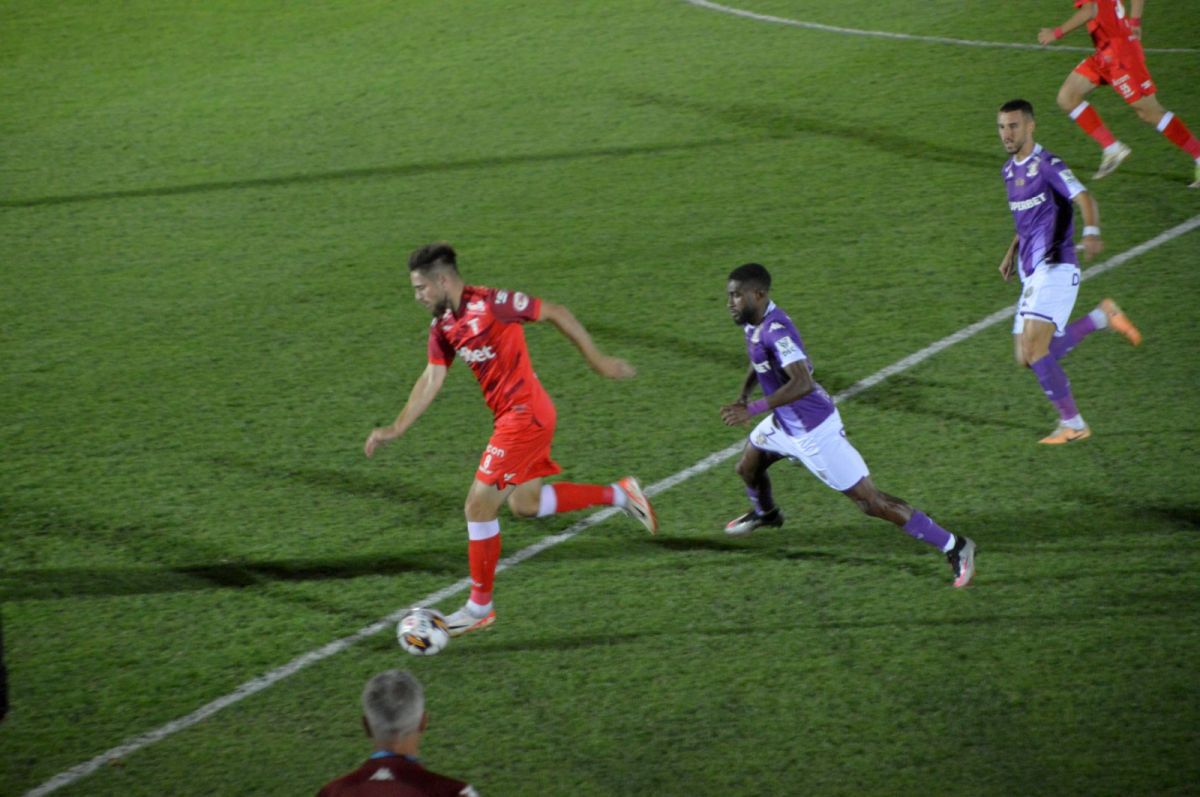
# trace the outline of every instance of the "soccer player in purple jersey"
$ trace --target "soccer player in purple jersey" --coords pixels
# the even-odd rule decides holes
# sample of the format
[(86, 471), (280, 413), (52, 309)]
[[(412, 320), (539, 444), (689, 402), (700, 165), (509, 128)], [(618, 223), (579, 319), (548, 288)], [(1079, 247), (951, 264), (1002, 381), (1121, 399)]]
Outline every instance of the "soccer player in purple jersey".
[[(726, 524), (726, 533), (738, 537), (764, 526), (782, 526), (784, 517), (772, 498), (769, 466), (785, 458), (803, 463), (822, 483), (845, 494), (866, 514), (889, 521), (913, 537), (944, 552), (952, 569), (956, 588), (970, 585), (975, 571), (975, 542), (964, 536), (956, 536), (899, 498), (883, 493), (873, 484), (863, 458), (847, 439), (840, 415), (827, 391), (812, 378), (813, 367), (791, 318), (769, 299), (771, 277), (765, 266), (752, 262), (734, 269), (727, 280), (728, 309), (735, 323), (744, 327), (750, 365), (738, 400), (720, 409), (724, 424), (732, 426), (748, 423), (754, 416), (767, 414), (751, 433), (736, 470), (745, 483), (752, 510)], [(765, 397), (754, 401), (748, 399), (757, 382)]]
[(1075, 405), (1069, 381), (1059, 361), (1090, 333), (1106, 327), (1123, 335), (1136, 347), (1142, 336), (1113, 300), (1106, 298), (1089, 313), (1067, 324), (1078, 293), (1080, 272), (1073, 239), (1073, 203), (1079, 206), (1084, 222), (1082, 245), (1089, 260), (1102, 251), (1097, 203), (1064, 162), (1034, 142), (1035, 119), (1031, 103), (1018, 99), (1004, 104), (998, 112), (998, 128), (1003, 147), (1012, 154), (1002, 171), (1017, 232), (998, 269), (1006, 282), (1018, 272), (1023, 289), (1016, 310), (1013, 331), (1017, 363), (1031, 369), (1061, 418), (1054, 432), (1039, 443), (1057, 445), (1086, 439), (1092, 434)]

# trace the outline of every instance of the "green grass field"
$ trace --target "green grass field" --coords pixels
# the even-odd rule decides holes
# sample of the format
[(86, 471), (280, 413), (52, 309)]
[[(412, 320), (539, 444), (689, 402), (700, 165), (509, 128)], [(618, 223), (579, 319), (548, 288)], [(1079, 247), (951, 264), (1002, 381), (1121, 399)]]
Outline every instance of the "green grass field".
[[(371, 427), (392, 420), (424, 362), (427, 315), (412, 299), (403, 258), (427, 240), (453, 241), (468, 280), (527, 291), (568, 305), (606, 349), (637, 364), (637, 380), (604, 382), (547, 326), (527, 330), (535, 362), (560, 411), (555, 454), (570, 481), (663, 480), (745, 435), (721, 425), (717, 408), (735, 397), (746, 367), (741, 335), (724, 312), (724, 276), (747, 259), (767, 263), (827, 388), (834, 393), (1015, 301), (995, 269), (1011, 235), (994, 124), (998, 104), (1023, 95), (1039, 108), (1039, 140), (1073, 165), (1100, 202), (1107, 253), (1114, 256), (1200, 214), (1188, 159), (1102, 88), (1092, 100), (1134, 155), (1114, 177), (1091, 184), (1099, 151), (1053, 104), (1078, 52), (974, 48), (843, 35), (751, 21), (670, 0), (349, 3), (9, 2), (0, 4), (0, 334), (0, 589), (13, 709), (0, 730), (0, 795), (17, 795), (463, 578), (467, 564), (462, 502), (491, 421), (467, 368), (453, 367), (443, 394), (405, 439), (368, 461), (360, 448)], [(54, 792), (61, 795), (308, 795), (367, 756), (356, 702), (365, 679), (384, 668), (411, 667), (426, 685), (432, 721), (422, 752), (429, 768), (471, 780), (484, 795), (1176, 795), (1200, 793), (1200, 422), (1199, 232), (1187, 233), (1082, 286), (1077, 312), (1111, 294), (1144, 329), (1143, 347), (1093, 335), (1065, 364), (1095, 437), (1061, 450), (1036, 446), (1055, 420), (1032, 375), (1014, 366), (1006, 321), (842, 404), (842, 414), (877, 483), (979, 542), (977, 585), (956, 592), (941, 558), (786, 464), (773, 472), (787, 527), (732, 541), (720, 529), (746, 502), (728, 461), (658, 495), (662, 532), (653, 539), (625, 517), (606, 521), (499, 576), (495, 630), (462, 639), (433, 659), (408, 658), (385, 631)], [(1071, 3), (741, 0), (752, 11), (837, 26), (1025, 43), (1069, 16)], [(1199, 53), (1150, 55), (1162, 102), (1200, 132)], [(1145, 24), (1147, 47), (1197, 47), (1200, 18), (1183, 4), (1150, 3)], [(583, 515), (520, 522), (501, 515), (509, 555), (572, 525)]]

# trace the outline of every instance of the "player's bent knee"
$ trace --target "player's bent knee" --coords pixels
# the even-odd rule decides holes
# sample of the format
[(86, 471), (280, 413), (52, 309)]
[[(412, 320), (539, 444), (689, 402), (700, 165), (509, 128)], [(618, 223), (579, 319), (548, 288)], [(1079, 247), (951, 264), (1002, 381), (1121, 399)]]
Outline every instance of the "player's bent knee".
[(509, 505), (510, 509), (515, 516), (521, 518), (532, 518), (537, 517), (539, 509), (539, 501), (533, 500), (514, 499), (509, 501)]

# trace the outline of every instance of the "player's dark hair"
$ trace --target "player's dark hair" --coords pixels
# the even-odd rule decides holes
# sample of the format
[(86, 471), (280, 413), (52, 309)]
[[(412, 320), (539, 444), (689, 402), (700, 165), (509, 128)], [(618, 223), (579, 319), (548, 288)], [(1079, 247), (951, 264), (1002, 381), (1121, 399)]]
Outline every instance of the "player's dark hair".
[(443, 242), (435, 242), (416, 249), (410, 254), (408, 262), (410, 271), (427, 271), (438, 266), (446, 266), (457, 272), (456, 253), (450, 244)]
[(756, 263), (746, 263), (734, 269), (729, 275), (728, 280), (740, 282), (744, 286), (760, 288), (765, 291), (769, 291), (771, 284), (771, 275), (763, 265)]
[(1014, 99), (1005, 103), (1000, 107), (999, 112), (1003, 113), (1020, 111), (1026, 116), (1030, 118), (1035, 118), (1033, 106), (1029, 101), (1022, 99)]

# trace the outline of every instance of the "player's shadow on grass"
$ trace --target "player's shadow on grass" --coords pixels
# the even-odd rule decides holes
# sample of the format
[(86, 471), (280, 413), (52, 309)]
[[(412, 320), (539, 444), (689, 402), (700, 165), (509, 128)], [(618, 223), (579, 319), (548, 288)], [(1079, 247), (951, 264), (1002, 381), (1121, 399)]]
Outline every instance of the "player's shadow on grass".
[(386, 500), (398, 506), (419, 506), (422, 512), (438, 516), (447, 512), (457, 515), (461, 512), (463, 497), (462, 490), (440, 492), (429, 489), (417, 478), (400, 479), (392, 475), (367, 475), (350, 470), (265, 464), (261, 461), (222, 455), (211, 460), (223, 468), (235, 468), (249, 473), (260, 480), (278, 481), (305, 486), (336, 494)]
[[(854, 397), (853, 403), (881, 410), (934, 417), (940, 421), (959, 421), (972, 426), (988, 426), (1034, 432), (1044, 431), (1043, 425), (1035, 422), (1040, 416), (1031, 418), (1029, 422), (1018, 422), (1004, 419), (991, 414), (976, 414), (964, 412), (953, 404), (954, 390), (948, 385), (931, 380), (918, 378), (908, 375), (897, 375), (890, 378), (886, 385), (874, 387)], [(956, 406), (960, 407), (969, 402), (965, 399)]]
[(0, 200), (0, 208), (24, 208), (116, 200), (175, 196), (294, 186), (367, 179), (406, 178), (534, 164), (565, 162), (597, 158), (610, 158), (692, 151), (720, 147), (741, 146), (750, 142), (745, 137), (678, 142), (586, 148), (548, 152), (501, 155), (434, 162), (335, 170), (310, 173), (189, 183), (171, 186), (149, 187)]
[(703, 551), (776, 560), (808, 561), (856, 567), (882, 568), (893, 572), (899, 570), (922, 576), (928, 575), (927, 563), (923, 561), (906, 561), (890, 555), (864, 556), (853, 553), (794, 547), (805, 540), (786, 537), (787, 531), (766, 531), (761, 534), (739, 539), (704, 538), (692, 537), (670, 538), (658, 537), (652, 542), (655, 546), (678, 552)]
[(307, 559), (152, 567), (70, 568), (26, 570), (10, 572), (5, 576), (0, 594), (5, 601), (38, 600), (92, 596), (108, 597), (228, 589), (246, 589), (282, 582), (305, 582), (339, 580), (418, 573), (455, 579), (462, 569), (461, 551), (456, 548), (403, 556), (366, 556), (337, 559)]

